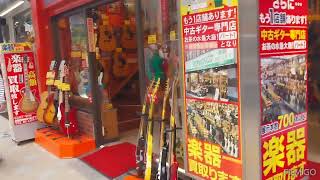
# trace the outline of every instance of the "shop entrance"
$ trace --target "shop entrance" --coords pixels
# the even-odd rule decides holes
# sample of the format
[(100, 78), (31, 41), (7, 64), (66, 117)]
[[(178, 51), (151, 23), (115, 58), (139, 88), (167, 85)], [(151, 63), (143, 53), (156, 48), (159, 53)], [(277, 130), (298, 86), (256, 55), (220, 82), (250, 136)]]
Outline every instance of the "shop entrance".
[(79, 109), (78, 115), (78, 119), (80, 126), (80, 131), (90, 134), (94, 134), (97, 144), (103, 144), (120, 138), (118, 133), (138, 128), (140, 117), (135, 113), (141, 109), (140, 96), (140, 84), (139, 80), (143, 79), (139, 71), (135, 6), (135, 1), (131, 0), (123, 1), (105, 1), (89, 5), (67, 13), (58, 16), (54, 18), (53, 25), (57, 36), (56, 45), (56, 53), (59, 59), (67, 60), (71, 70), (69, 77), (71, 89), (73, 95), (71, 101), (72, 105)]

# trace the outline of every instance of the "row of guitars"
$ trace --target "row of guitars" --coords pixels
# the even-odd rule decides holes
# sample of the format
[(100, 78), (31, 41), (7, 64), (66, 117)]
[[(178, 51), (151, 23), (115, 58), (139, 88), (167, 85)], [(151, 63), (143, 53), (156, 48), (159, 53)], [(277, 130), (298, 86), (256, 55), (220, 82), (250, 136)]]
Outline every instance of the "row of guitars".
[(76, 111), (74, 108), (70, 108), (69, 100), (70, 92), (70, 85), (68, 77), (69, 75), (69, 68), (65, 60), (61, 60), (59, 67), (57, 61), (53, 60), (50, 64), (49, 71), (47, 72), (46, 79), (47, 91), (42, 92), (40, 96), (41, 102), (38, 108), (37, 113), (37, 117), (39, 121), (44, 123), (49, 126), (58, 126), (62, 133), (69, 137), (77, 134), (79, 130), (77, 121), (76, 116)]
[[(176, 126), (175, 111), (177, 101), (175, 97), (176, 86), (178, 81), (177, 77), (173, 80), (171, 86), (169, 78), (165, 84), (165, 92), (163, 98), (161, 119), (155, 120), (153, 116), (154, 105), (156, 100), (156, 95), (160, 86), (160, 78), (156, 80), (154, 78), (147, 88), (142, 109), (141, 116), (142, 118), (140, 124), (138, 143), (136, 151), (137, 173), (139, 177), (144, 177), (145, 180), (157, 179), (158, 180), (178, 180), (178, 164), (176, 156), (176, 130), (178, 129)], [(160, 155), (159, 160), (158, 167), (153, 167), (154, 162), (153, 157), (153, 132), (154, 122), (160, 122)], [(167, 119), (166, 118), (166, 107), (170, 93), (171, 91), (171, 104), (170, 123), (169, 130), (166, 126)], [(169, 165), (167, 168), (167, 163)]]

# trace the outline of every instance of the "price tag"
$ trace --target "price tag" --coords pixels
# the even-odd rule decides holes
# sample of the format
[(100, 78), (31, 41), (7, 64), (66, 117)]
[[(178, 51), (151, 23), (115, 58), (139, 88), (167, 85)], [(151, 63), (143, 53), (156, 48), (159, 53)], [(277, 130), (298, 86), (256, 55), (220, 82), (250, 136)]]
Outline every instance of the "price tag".
[(66, 83), (62, 83), (61, 86), (61, 90), (64, 91), (70, 91), (70, 84)]
[(48, 73), (47, 71), (46, 78), (49, 79), (54, 79), (55, 77), (55, 72), (49, 71)]
[(72, 51), (71, 53), (71, 57), (74, 58), (80, 58), (82, 54), (81, 51)]
[(15, 46), (14, 49), (14, 51), (24, 51), (24, 47), (22, 46)]
[(124, 23), (126, 25), (130, 25), (130, 21), (129, 20), (125, 20)]
[(103, 23), (104, 26), (108, 26), (110, 23), (109, 24), (109, 19), (105, 19), (104, 18)]
[(52, 79), (47, 79), (46, 81), (46, 85), (49, 86), (54, 85), (54, 80)]
[(148, 44), (155, 44), (157, 42), (157, 38), (156, 35), (149, 35), (148, 38)]
[(123, 52), (122, 51), (122, 48), (116, 48), (116, 52), (119, 53)]
[(170, 31), (170, 41), (172, 41), (176, 40), (176, 32), (174, 31)]

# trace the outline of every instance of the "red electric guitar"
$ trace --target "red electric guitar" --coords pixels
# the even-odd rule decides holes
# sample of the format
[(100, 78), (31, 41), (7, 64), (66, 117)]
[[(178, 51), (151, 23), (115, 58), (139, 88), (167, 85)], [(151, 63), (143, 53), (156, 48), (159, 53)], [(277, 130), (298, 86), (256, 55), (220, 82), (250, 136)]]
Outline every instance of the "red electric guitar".
[(65, 74), (66, 74), (65, 78), (65, 82), (61, 87), (62, 92), (63, 90), (65, 101), (60, 106), (61, 115), (62, 115), (60, 123), (60, 128), (62, 132), (70, 138), (70, 136), (72, 136), (78, 133), (79, 131), (79, 129), (76, 114), (76, 109), (74, 108), (70, 108), (69, 99), (70, 85), (68, 81), (68, 78), (69, 70), (67, 66), (65, 66)]

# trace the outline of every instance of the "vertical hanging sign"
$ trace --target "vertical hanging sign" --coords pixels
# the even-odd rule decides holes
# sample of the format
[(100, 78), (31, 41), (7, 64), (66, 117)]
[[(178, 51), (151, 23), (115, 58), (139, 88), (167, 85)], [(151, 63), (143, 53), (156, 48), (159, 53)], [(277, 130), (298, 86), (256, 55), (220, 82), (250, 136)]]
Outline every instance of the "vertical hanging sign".
[(184, 69), (184, 82), (185, 112), (186, 146), (186, 169), (189, 174), (204, 179), (242, 179), (241, 132), (239, 86), (239, 61), (238, 50), (239, 45), (238, 16), (238, 1), (234, 0), (224, 1), (226, 0), (200, 0), (194, 1), (182, 0), (180, 8), (182, 32), (182, 61)]
[(302, 177), (306, 163), (307, 145), (307, 60), (307, 45), (308, 23), (307, 19), (308, 11), (308, 7), (307, 0), (260, 0), (259, 17), (260, 29), (260, 60), (261, 104), (261, 139), (262, 179), (298, 179)]

